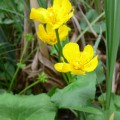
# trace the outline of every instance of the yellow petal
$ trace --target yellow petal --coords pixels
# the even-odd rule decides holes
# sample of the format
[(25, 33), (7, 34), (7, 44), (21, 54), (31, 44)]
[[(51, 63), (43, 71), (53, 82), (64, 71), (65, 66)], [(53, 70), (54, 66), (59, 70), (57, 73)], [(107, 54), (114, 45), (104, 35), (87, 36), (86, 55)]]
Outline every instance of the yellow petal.
[(70, 72), (71, 71), (71, 67), (70, 64), (66, 63), (56, 63), (54, 66), (55, 69), (59, 72)]
[[(61, 41), (65, 40), (67, 36), (69, 31), (70, 31), (70, 28), (65, 25), (61, 26), (60, 26), (58, 30), (59, 35), (60, 39), (60, 41)], [(53, 38), (57, 40), (56, 36), (55, 31), (51, 25), (49, 24), (47, 24), (46, 27), (46, 32), (51, 36), (51, 40)]]
[(59, 32), (59, 36), (61, 41), (66, 39), (67, 36), (69, 31), (70, 31), (70, 28), (65, 25), (64, 25), (60, 27), (58, 31)]
[(53, 6), (54, 10), (58, 12), (58, 17), (60, 14), (65, 16), (65, 14), (69, 14), (73, 8), (72, 7), (71, 2), (70, 4), (70, 0), (54, 0)]
[(66, 23), (73, 15), (74, 9), (73, 9), (71, 4), (69, 0), (64, 0), (62, 4), (62, 6), (60, 10), (58, 12), (58, 16), (59, 20), (61, 17), (63, 22), (64, 21), (63, 23)]
[(46, 23), (47, 11), (46, 9), (42, 8), (37, 8), (39, 9), (32, 8), (31, 11), (30, 15), (30, 19), (36, 20), (43, 23)]
[(64, 0), (54, 0), (53, 4), (53, 8), (58, 11), (59, 10), (61, 9), (62, 3)]
[(63, 0), (63, 6), (62, 4), (63, 8), (62, 6), (63, 12), (65, 14), (69, 14), (71, 12), (72, 8), (72, 6), (69, 0)]
[(66, 23), (72, 16), (73, 14), (73, 9), (71, 4), (69, 0), (54, 0), (53, 6), (46, 9), (42, 8), (36, 9), (32, 8), (30, 15), (30, 19), (36, 20), (42, 23), (46, 23), (51, 25), (53, 28), (54, 29), (55, 29), (59, 28), (62, 24)]
[(52, 25), (52, 26), (54, 30), (59, 28), (64, 22), (65, 21), (58, 21), (60, 22), (57, 21), (56, 23)]
[(72, 12), (65, 16), (63, 18), (64, 23), (66, 23), (73, 15), (73, 10)]
[(92, 46), (90, 45), (86, 45), (88, 46), (85, 46), (83, 53), (86, 53), (89, 59), (91, 60), (92, 59), (94, 54), (94, 50)]
[(63, 54), (65, 58), (66, 58), (69, 63), (73, 63), (71, 62), (75, 61), (76, 58), (77, 60), (80, 56), (79, 45), (76, 43), (70, 42), (64, 46), (63, 50)]
[[(47, 43), (48, 44), (53, 45), (57, 43), (57, 41), (54, 31), (50, 32), (49, 32), (46, 30), (45, 29), (43, 25), (41, 24), (40, 23), (39, 28), (37, 34), (38, 36), (42, 41)], [(47, 24), (46, 27), (48, 26)], [(47, 29), (48, 29), (48, 28), (47, 27)]]
[(85, 72), (81, 70), (73, 70), (72, 69), (71, 74), (81, 75), (79, 74), (85, 75)]
[(57, 39), (56, 36), (55, 31), (51, 25), (49, 24), (47, 24), (46, 27), (46, 31), (49, 37), (49, 39), (48, 44), (53, 45), (57, 43)]
[(98, 63), (98, 56), (95, 56), (91, 61), (84, 65), (83, 70), (87, 72), (91, 72), (92, 71), (97, 67)]
[(40, 39), (44, 42), (48, 41), (48, 36), (43, 25), (41, 23), (38, 28), (38, 30), (37, 34)]
[(58, 11), (56, 13), (56, 24), (54, 25), (54, 29), (58, 28), (60, 26), (65, 23), (72, 17), (73, 13), (73, 9), (71, 4), (69, 0), (54, 0), (54, 2), (53, 7), (54, 11)]
[(51, 25), (50, 24), (46, 24), (46, 32), (52, 34), (54, 34), (55, 37), (55, 34), (56, 36), (55, 31)]
[(89, 63), (87, 62), (91, 62), (90, 61), (93, 57), (94, 53), (94, 50), (92, 46), (91, 45), (87, 45), (87, 47), (86, 45), (84, 49), (82, 53), (81, 51), (80, 62), (82, 65)]

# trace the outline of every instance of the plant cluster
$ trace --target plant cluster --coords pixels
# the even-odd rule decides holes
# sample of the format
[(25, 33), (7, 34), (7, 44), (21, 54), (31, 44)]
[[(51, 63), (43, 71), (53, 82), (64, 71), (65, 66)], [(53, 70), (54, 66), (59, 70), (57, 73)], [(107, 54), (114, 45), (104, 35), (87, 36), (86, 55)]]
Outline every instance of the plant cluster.
[[(117, 52), (119, 48), (120, 38), (119, 29), (120, 31), (120, 16), (117, 14), (120, 10), (120, 0), (112, 0), (110, 3), (109, 0), (104, 0), (104, 8), (100, 8), (99, 4), (102, 4), (102, 1), (94, 0), (94, 2), (90, 0), (73, 1), (67, 0), (33, 0), (26, 0), (18, 5), (17, 0), (16, 2), (10, 1), (8, 2), (11, 7), (1, 6), (6, 3), (2, 0), (0, 7), (1, 12), (0, 13), (0, 24), (3, 24), (0, 27), (0, 49), (0, 99), (0, 120), (59, 120), (57, 119), (63, 120), (61, 116), (68, 115), (66, 119), (71, 120), (120, 120), (120, 96), (113, 93), (112, 86), (114, 81), (119, 78), (113, 78), (116, 69), (115, 65), (117, 56)], [(7, 34), (10, 29), (5, 29), (4, 25), (8, 24), (15, 29), (16, 33), (14, 33), (17, 40), (15, 42), (17, 45), (12, 46), (13, 41), (8, 41)], [(105, 65), (98, 48), (102, 42), (100, 40), (104, 40), (106, 51)], [(75, 30), (76, 39), (70, 39), (73, 31), (73, 27), (70, 22), (71, 18), (81, 34), (78, 35)], [(89, 41), (85, 40), (84, 35), (87, 31), (86, 38), (90, 39), (93, 33), (96, 39), (91, 45)], [(79, 8), (80, 14), (84, 17), (80, 19), (80, 23), (77, 22), (76, 12)], [(14, 46), (19, 47), (18, 42), (23, 44), (22, 48), (17, 48), (13, 51), (9, 53)], [(16, 24), (20, 24), (24, 19), (24, 34), (20, 34), (22, 33), (23, 26), (17, 25)], [(19, 8), (24, 4), (24, 17), (22, 14), (23, 10)], [(17, 61), (15, 52), (20, 54)], [(12, 17), (15, 15), (11, 16), (7, 13), (15, 14), (16, 18)], [(83, 11), (89, 9), (85, 16)], [(31, 22), (34, 22), (35, 27), (33, 28)], [(94, 9), (91, 8), (91, 3), (94, 7)], [(38, 8), (38, 3), (39, 3), (41, 7)], [(60, 116), (60, 112), (62, 110), (62, 115)], [(106, 90), (102, 87), (105, 85)], [(23, 36), (21, 41), (19, 38)], [(103, 66), (107, 68), (103, 70)], [(5, 14), (2, 14), (4, 10)], [(1, 41), (7, 41), (6, 43)], [(104, 72), (104, 71), (106, 72), (106, 77)]]

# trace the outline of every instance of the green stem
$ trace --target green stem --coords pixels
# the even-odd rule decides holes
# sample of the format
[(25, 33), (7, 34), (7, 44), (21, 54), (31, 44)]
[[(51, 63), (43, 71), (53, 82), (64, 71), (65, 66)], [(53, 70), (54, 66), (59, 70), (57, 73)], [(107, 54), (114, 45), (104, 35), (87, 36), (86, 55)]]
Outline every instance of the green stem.
[[(98, 85), (102, 96), (103, 103), (105, 103), (105, 101), (102, 89), (100, 84), (96, 78), (96, 80)], [(105, 109), (105, 106), (103, 106), (103, 109)]]
[(8, 92), (10, 92), (14, 82), (16, 77), (18, 73), (20, 68), (18, 66), (17, 68), (12, 79), (9, 87)]
[[(69, 81), (67, 80), (68, 78), (67, 74), (63, 73), (62, 72), (62, 77), (63, 77), (67, 85), (68, 83), (69, 85)], [(57, 46), (54, 46), (56, 50), (58, 53), (59, 55), (59, 49), (58, 51)], [(60, 59), (59, 60), (60, 62)]]
[(36, 48), (31, 51), (29, 55), (25, 58), (24, 62), (26, 62), (36, 50), (37, 50), (42, 46), (37, 46)]
[(24, 54), (26, 50), (28, 45), (28, 41), (27, 41), (23, 50), (22, 54), (20, 58), (20, 62), (18, 63), (22, 63), (23, 58), (24, 56)]
[(69, 81), (69, 83), (72, 83), (72, 77), (70, 73), (66, 73), (66, 75)]
[(42, 81), (37, 81), (28, 86), (20, 92), (18, 94), (20, 95), (26, 91), (27, 90), (39, 83)]
[(55, 48), (57, 52), (59, 51), (56, 45), (54, 45), (54, 49)]
[[(57, 39), (57, 42), (58, 50), (55, 46), (55, 48), (57, 51), (59, 55), (59, 63), (61, 61), (61, 57), (65, 58), (64, 57), (62, 53), (62, 47), (60, 41), (58, 30), (57, 28), (55, 31)], [(69, 73), (62, 73), (62, 75), (66, 83), (68, 84), (72, 81), (71, 80)], [(68, 80), (67, 81), (67, 79), (68, 79)]]
[(69, 84), (68, 80), (67, 79), (67, 75), (63, 73), (62, 74), (62, 75), (67, 85)]
[(63, 56), (62, 53), (62, 47), (60, 41), (58, 30), (57, 28), (55, 31), (58, 43), (57, 41), (57, 43), (59, 50), (59, 54), (58, 52), (59, 56), (59, 61), (62, 56)]
[[(106, 87), (107, 85), (106, 92), (106, 110), (109, 110), (110, 106), (111, 98), (112, 84), (113, 76), (114, 68), (111, 68), (114, 66), (110, 66), (108, 64), (107, 69), (109, 66), (110, 69), (111, 70), (107, 70), (107, 74), (106, 77), (107, 79), (106, 84), (107, 82)], [(108, 60), (107, 61), (108, 63)]]
[[(9, 93), (11, 91), (12, 87), (17, 75), (20, 69), (18, 65), (17, 68), (11, 81), (8, 91)], [(27, 48), (28, 44), (28, 42), (26, 43), (21, 56), (20, 58), (20, 62), (18, 63), (22, 63), (22, 62), (24, 55), (25, 52)]]

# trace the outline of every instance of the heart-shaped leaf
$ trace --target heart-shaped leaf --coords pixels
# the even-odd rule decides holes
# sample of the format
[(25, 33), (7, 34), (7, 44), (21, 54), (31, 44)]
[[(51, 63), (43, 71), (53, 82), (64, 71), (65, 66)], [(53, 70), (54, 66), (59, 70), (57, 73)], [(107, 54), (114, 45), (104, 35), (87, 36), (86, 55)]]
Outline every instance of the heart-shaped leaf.
[(22, 96), (14, 95), (16, 96), (9, 94), (2, 94), (4, 95), (0, 95), (0, 120), (54, 120), (55, 118), (56, 109), (53, 103), (50, 102), (50, 98), (45, 94), (38, 95), (34, 96)]
[(74, 82), (70, 84), (66, 87), (64, 89), (60, 90), (53, 95), (51, 99), (59, 108), (65, 108), (72, 109), (76, 110), (81, 111), (92, 113), (96, 113), (100, 112), (100, 111), (92, 107), (91, 108), (91, 103), (92, 103), (95, 96), (95, 92), (96, 90), (95, 86), (96, 82), (96, 76), (95, 72), (90, 72), (92, 73), (88, 73), (85, 75), (83, 75), (77, 76), (76, 82), (75, 80)]

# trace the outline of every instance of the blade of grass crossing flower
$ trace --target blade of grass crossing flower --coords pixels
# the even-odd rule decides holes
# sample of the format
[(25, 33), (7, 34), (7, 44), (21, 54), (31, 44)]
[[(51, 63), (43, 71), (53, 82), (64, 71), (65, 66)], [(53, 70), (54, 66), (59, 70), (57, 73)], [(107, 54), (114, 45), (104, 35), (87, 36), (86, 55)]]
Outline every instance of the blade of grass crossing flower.
[(107, 88), (106, 97), (107, 97), (106, 104), (106, 109), (109, 109), (110, 105), (111, 94), (112, 80), (114, 68), (116, 60), (117, 53), (120, 37), (119, 30), (120, 32), (120, 25), (119, 23), (120, 19), (120, 15), (118, 15), (118, 14), (120, 10), (120, 0), (111, 0), (111, 2), (108, 1), (110, 0), (103, 0), (105, 1), (105, 5), (106, 21), (106, 28), (107, 32), (106, 30), (107, 44), (107, 82), (106, 86), (107, 84)]

